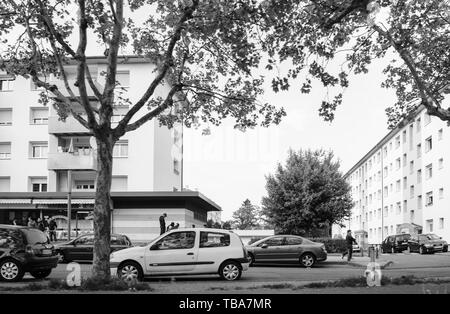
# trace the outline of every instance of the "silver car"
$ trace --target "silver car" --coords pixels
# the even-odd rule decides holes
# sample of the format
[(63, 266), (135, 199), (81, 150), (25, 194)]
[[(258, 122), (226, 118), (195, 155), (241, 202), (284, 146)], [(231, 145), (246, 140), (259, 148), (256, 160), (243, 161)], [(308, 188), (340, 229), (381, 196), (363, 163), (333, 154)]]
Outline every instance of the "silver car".
[(251, 259), (251, 265), (258, 263), (296, 262), (305, 267), (312, 267), (316, 262), (325, 261), (327, 258), (327, 253), (324, 244), (311, 241), (303, 237), (292, 235), (274, 235), (260, 240), (246, 247), (247, 250)]

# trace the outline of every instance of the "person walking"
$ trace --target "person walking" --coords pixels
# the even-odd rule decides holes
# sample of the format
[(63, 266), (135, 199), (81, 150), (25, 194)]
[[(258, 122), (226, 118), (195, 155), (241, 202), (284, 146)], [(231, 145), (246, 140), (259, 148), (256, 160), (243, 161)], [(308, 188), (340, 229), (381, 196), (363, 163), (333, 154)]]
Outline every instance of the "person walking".
[(28, 217), (28, 221), (27, 226), (33, 228), (37, 228), (37, 226), (36, 222), (32, 217)]
[(347, 250), (342, 254), (342, 260), (347, 254), (347, 261), (350, 261), (352, 258), (353, 248), (353, 244), (357, 244), (356, 240), (354, 239), (352, 235), (351, 230), (348, 230), (347, 233), (345, 241), (346, 241), (346, 246)]
[(50, 240), (51, 242), (56, 241), (57, 241), (56, 233), (57, 225), (55, 220), (53, 219), (51, 219), (49, 223), (49, 234)]
[(171, 222), (167, 228), (167, 231), (169, 231), (175, 228), (175, 223), (173, 222)]
[(164, 234), (166, 232), (166, 228), (165, 219), (167, 216), (167, 214), (166, 213), (162, 213), (164, 214), (159, 217), (160, 227), (160, 235)]

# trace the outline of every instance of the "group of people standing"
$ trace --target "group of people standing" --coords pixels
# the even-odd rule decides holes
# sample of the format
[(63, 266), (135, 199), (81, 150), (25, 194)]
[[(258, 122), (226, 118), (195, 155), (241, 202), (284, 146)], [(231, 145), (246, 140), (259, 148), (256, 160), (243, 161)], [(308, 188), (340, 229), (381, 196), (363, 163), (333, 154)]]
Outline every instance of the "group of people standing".
[(174, 229), (178, 229), (179, 227), (179, 223), (177, 223), (171, 222), (167, 228), (166, 227), (165, 219), (167, 216), (167, 214), (166, 213), (162, 213), (164, 214), (159, 217), (160, 227), (160, 235), (164, 234), (166, 232)]
[[(43, 219), (39, 217), (36, 220), (32, 217), (28, 217), (27, 221), (26, 226), (38, 229), (48, 234), (50, 241), (57, 241), (56, 233), (57, 225), (56, 221), (53, 219), (49, 219), (47, 216)], [(12, 221), (13, 225), (23, 225), (16, 219)]]

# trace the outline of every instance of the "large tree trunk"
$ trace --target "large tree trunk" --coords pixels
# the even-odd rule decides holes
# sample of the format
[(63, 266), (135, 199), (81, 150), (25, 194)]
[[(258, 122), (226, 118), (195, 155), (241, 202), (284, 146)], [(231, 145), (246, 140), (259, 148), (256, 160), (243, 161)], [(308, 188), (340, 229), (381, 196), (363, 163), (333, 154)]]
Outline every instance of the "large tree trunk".
[(106, 136), (100, 138), (96, 135), (97, 145), (97, 164), (96, 189), (94, 213), (94, 232), (95, 236), (94, 241), (94, 252), (92, 275), (97, 278), (106, 279), (110, 279), (110, 265), (109, 261), (110, 249), (111, 215), (111, 199), (110, 195), (112, 176), (112, 153), (114, 142), (110, 137)]

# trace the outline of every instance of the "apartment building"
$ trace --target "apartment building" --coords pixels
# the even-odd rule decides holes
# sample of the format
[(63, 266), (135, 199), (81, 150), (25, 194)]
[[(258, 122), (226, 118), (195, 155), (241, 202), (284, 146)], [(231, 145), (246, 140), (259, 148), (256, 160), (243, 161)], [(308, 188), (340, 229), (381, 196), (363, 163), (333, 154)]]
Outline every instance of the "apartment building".
[[(43, 90), (36, 87), (31, 80), (0, 73), (0, 192), (58, 193), (61, 197), (70, 187), (74, 193), (95, 191), (95, 178), (97, 166), (95, 140), (90, 132), (69, 115), (63, 122), (59, 117), (56, 108), (52, 105), (45, 106), (39, 103), (39, 95)], [(182, 191), (182, 128), (178, 125), (171, 129), (159, 125), (159, 121), (150, 121), (137, 130), (125, 134), (114, 146), (113, 157), (112, 192)], [(135, 103), (144, 93), (155, 70), (155, 65), (146, 59), (130, 56), (122, 57), (118, 65), (117, 80), (120, 84), (115, 92), (123, 98), (128, 98), (131, 104)], [(29, 196), (17, 199), (6, 198), (0, 201), (9, 211), (0, 211), (0, 223), (10, 221), (14, 218), (26, 219), (26, 216), (49, 215), (53, 212), (65, 216), (66, 200), (42, 197), (38, 200), (40, 211), (30, 212), (29, 201), (25, 206), (20, 199), (29, 200)], [(96, 85), (101, 89), (106, 69), (106, 61), (104, 57), (90, 57), (87, 62)], [(75, 211), (83, 209), (86, 217), (92, 209), (93, 200), (74, 199), (73, 206)], [(113, 126), (119, 122), (129, 109), (128, 105), (116, 105), (112, 119)], [(73, 86), (76, 78), (76, 65), (68, 64), (65, 68), (69, 84)], [(155, 97), (165, 97), (169, 90), (167, 86), (160, 86), (155, 92)], [(59, 87), (64, 92), (63, 82), (51, 76), (43, 79)], [(131, 123), (147, 112), (144, 108), (131, 120)], [(198, 224), (206, 220), (206, 211), (203, 219), (198, 219)], [(75, 107), (75, 111), (83, 112), (81, 107)], [(89, 95), (94, 96), (93, 91), (89, 89)], [(95, 107), (95, 101), (92, 97), (92, 102)], [(160, 216), (159, 212), (153, 216)]]
[(354, 202), (350, 220), (346, 222), (344, 228), (334, 227), (333, 234), (339, 234), (344, 235), (347, 229), (351, 229), (357, 237), (357, 241), (361, 244), (380, 244), (385, 237), (392, 234), (409, 232), (422, 233), (434, 233), (446, 239), (450, 240), (450, 167), (447, 163), (450, 162), (450, 130), (447, 124), (439, 119), (428, 115), (423, 107), (419, 107), (411, 117), (401, 122), (398, 127), (390, 132), (344, 175), (351, 186), (351, 191)]

